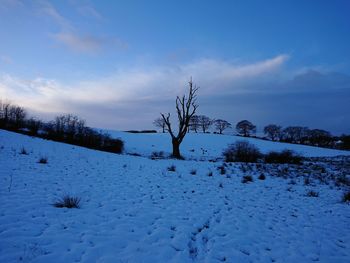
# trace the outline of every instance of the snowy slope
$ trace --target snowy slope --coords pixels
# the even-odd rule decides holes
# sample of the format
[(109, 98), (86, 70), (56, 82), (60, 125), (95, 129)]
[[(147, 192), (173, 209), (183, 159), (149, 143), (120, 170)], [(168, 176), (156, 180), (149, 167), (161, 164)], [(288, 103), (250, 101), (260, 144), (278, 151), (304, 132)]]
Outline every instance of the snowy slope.
[[(188, 133), (185, 138), (181, 146), (181, 150), (184, 157), (188, 158), (203, 159), (217, 158), (221, 156), (224, 149), (227, 148), (227, 145), (239, 140), (247, 140), (255, 145), (264, 153), (274, 150), (275, 151), (281, 151), (285, 149), (289, 149), (299, 153), (306, 157), (319, 157), (343, 155), (350, 155), (350, 151), (335, 150), (309, 146), (275, 142), (252, 138), (246, 138), (235, 136), (213, 134), (193, 133)], [(163, 151), (168, 154), (170, 154), (171, 146), (171, 140), (169, 134), (165, 133), (147, 134), (136, 134), (109, 130), (108, 132), (114, 137), (122, 138), (126, 143), (126, 152), (137, 153), (146, 156), (150, 156), (153, 151)]]
[[(237, 262), (349, 262), (350, 254), (350, 206), (339, 202), (342, 191), (329, 185), (313, 184), (304, 187), (302, 178), (295, 178), (296, 184), (288, 185), (288, 180), (267, 175), (266, 181), (258, 180), (254, 170), (244, 173), (239, 163), (227, 167), (226, 175), (220, 175), (216, 168), (223, 163), (167, 160), (151, 160), (146, 158), (100, 152), (74, 146), (42, 140), (0, 130), (0, 262)], [(82, 198), (80, 209), (55, 208), (51, 204), (65, 193), (73, 194)], [(127, 135), (126, 143), (139, 150), (150, 143), (143, 140), (135, 141), (138, 135)], [(248, 173), (254, 176), (254, 182), (247, 184), (240, 183), (242, 176)], [(199, 141), (186, 141), (186, 147), (200, 149)], [(311, 189), (320, 193), (318, 198), (308, 197), (304, 194)], [(211, 153), (221, 152), (213, 142), (208, 149)], [(38, 159), (43, 156), (48, 158), (48, 164), (39, 164)], [(28, 151), (28, 155), (18, 154), (23, 146)], [(176, 165), (176, 172), (167, 171), (170, 165)], [(162, 150), (165, 144), (151, 149)], [(197, 170), (195, 175), (190, 174), (190, 170)], [(223, 145), (233, 139), (228, 137)], [(213, 171), (213, 176), (208, 176), (209, 171)]]

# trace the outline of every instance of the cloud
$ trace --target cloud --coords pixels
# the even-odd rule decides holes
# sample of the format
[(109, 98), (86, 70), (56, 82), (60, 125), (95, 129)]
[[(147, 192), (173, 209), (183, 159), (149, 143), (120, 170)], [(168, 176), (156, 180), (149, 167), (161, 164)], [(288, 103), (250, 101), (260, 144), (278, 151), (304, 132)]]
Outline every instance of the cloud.
[(8, 56), (4, 55), (0, 56), (0, 62), (1, 62), (5, 64), (13, 64), (14, 62), (12, 58)]
[(115, 48), (124, 50), (128, 48), (127, 44), (118, 39), (113, 38), (99, 37), (93, 36), (91, 35), (83, 36), (70, 32), (61, 32), (56, 34), (52, 34), (52, 38), (71, 49), (75, 51), (86, 53), (96, 53), (104, 48)]
[[(210, 96), (214, 94), (233, 94), (245, 91), (238, 84), (243, 81), (259, 78), (265, 75), (270, 75), (279, 70), (287, 59), (287, 55), (281, 55), (274, 58), (246, 65), (236, 65), (221, 61), (205, 59), (186, 64), (173, 67), (157, 67), (145, 69), (129, 69), (121, 70), (107, 77), (86, 81), (79, 81), (75, 83), (64, 84), (56, 80), (37, 78), (30, 80), (25, 80), (4, 74), (0, 79), (0, 96), (18, 101), (38, 110), (47, 110), (46, 106), (63, 111), (64, 109), (60, 109), (61, 102), (69, 101), (70, 105), (92, 104), (105, 105), (130, 105), (147, 101), (167, 101), (183, 93), (187, 87), (187, 82), (192, 74), (195, 82), (199, 81), (201, 96)], [(98, 49), (100, 42), (94, 39), (87, 39), (83, 41), (70, 35), (60, 34), (60, 40), (79, 50), (87, 50), (92, 51)]]
[(275, 123), (283, 125), (305, 125), (314, 128), (321, 128), (336, 132), (349, 132), (350, 114), (346, 101), (350, 95), (350, 77), (345, 74), (309, 71), (277, 81), (276, 76), (285, 73), (284, 66), (288, 59), (288, 55), (280, 55), (273, 58), (248, 64), (234, 64), (226, 61), (203, 59), (183, 65), (120, 70), (106, 77), (69, 83), (63, 83), (58, 80), (39, 78), (27, 80), (8, 75), (0, 75), (0, 98), (9, 99), (17, 103), (37, 112), (50, 112), (54, 114), (65, 112), (75, 113), (87, 119), (89, 125), (105, 128), (124, 129), (133, 129), (152, 128), (152, 120), (161, 112), (174, 111), (174, 99), (176, 95), (184, 94), (187, 88), (187, 82), (192, 74), (195, 83), (199, 84), (198, 100), (200, 104), (199, 112), (214, 118), (223, 118), (233, 123), (243, 119), (249, 119), (260, 127), (269, 123)]
[[(118, 38), (114, 37), (97, 36), (93, 34), (82, 34), (79, 29), (74, 26), (71, 21), (60, 13), (52, 4), (47, 1), (42, 0), (38, 2), (38, 7), (41, 13), (52, 20), (59, 27), (59, 31), (56, 33), (50, 33), (51, 38), (65, 47), (67, 47), (71, 50), (80, 52), (85, 53), (96, 54), (97, 52), (107, 48), (110, 49), (125, 50), (128, 48), (128, 44)], [(85, 16), (92, 16), (101, 19), (102, 17), (92, 6), (88, 5), (77, 5), (77, 11)]]
[(42, 0), (38, 2), (39, 8), (39, 9), (41, 12), (41, 13), (50, 18), (64, 30), (71, 30), (74, 28), (73, 27), (68, 19), (67, 19), (62, 15), (59, 12), (52, 4), (47, 1)]
[(78, 6), (77, 9), (80, 14), (84, 16), (93, 18), (97, 19), (101, 19), (103, 18), (102, 16), (96, 9), (89, 5), (81, 5), (83, 6)]
[(18, 0), (1, 0), (0, 3), (0, 10), (5, 9), (5, 10), (17, 8), (21, 8), (25, 6), (24, 5), (22, 1)]
[(75, 34), (66, 32), (67, 33), (61, 32), (60, 33), (54, 34), (52, 35), (54, 39), (72, 49), (76, 51), (85, 52), (95, 52), (99, 50), (102, 47), (103, 41), (95, 37), (91, 36), (79, 36)]

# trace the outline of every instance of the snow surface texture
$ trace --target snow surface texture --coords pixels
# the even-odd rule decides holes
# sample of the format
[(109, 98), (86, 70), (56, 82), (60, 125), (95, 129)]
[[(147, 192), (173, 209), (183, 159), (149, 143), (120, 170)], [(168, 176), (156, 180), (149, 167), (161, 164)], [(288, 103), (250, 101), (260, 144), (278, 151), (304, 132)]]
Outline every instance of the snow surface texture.
[[(349, 262), (350, 254), (350, 205), (340, 202), (342, 191), (329, 185), (315, 183), (305, 186), (302, 177), (295, 177), (295, 184), (289, 185), (288, 180), (266, 174), (266, 180), (258, 180), (254, 169), (243, 172), (240, 163), (225, 167), (226, 171), (222, 176), (217, 168), (223, 163), (167, 160), (151, 160), (147, 158), (106, 153), (25, 136), (0, 130), (0, 262), (220, 262)], [(65, 194), (81, 197), (81, 209), (55, 208), (52, 203)], [(164, 144), (158, 148), (157, 141), (144, 142), (140, 140), (133, 143), (140, 149), (147, 143), (155, 144), (155, 150), (163, 150)], [(196, 146), (204, 141), (200, 139), (185, 143), (187, 149)], [(253, 182), (245, 184), (241, 182), (242, 175), (253, 175)], [(216, 142), (205, 141), (212, 154), (216, 151)], [(309, 197), (305, 194), (309, 190), (317, 191), (320, 197)], [(47, 157), (47, 164), (37, 163), (41, 157)], [(330, 150), (318, 149), (317, 153), (326, 155)], [(20, 154), (23, 146), (29, 154)], [(175, 171), (167, 170), (171, 165), (175, 165)], [(230, 140), (224, 137), (221, 146)], [(131, 144), (131, 137), (125, 142)]]
[[(309, 146), (275, 142), (252, 138), (247, 138), (236, 136), (198, 133), (188, 133), (181, 145), (181, 154), (187, 158), (199, 160), (206, 160), (215, 159), (222, 156), (222, 152), (226, 149), (228, 145), (240, 140), (246, 140), (256, 145), (262, 153), (266, 153), (270, 151), (281, 151), (287, 149), (292, 150), (306, 157), (320, 157), (344, 155), (350, 155), (350, 151), (335, 150)], [(126, 152), (140, 154), (143, 156), (150, 156), (155, 151), (163, 151), (167, 155), (171, 155), (170, 135), (166, 133), (162, 133), (138, 134), (107, 130), (114, 138), (120, 138), (126, 143)]]

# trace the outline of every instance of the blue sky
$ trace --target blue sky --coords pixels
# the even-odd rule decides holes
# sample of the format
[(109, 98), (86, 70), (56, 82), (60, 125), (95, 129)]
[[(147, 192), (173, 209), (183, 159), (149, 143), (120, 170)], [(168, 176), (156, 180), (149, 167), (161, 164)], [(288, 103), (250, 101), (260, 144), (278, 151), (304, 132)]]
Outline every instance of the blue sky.
[(152, 128), (152, 120), (159, 116), (159, 112), (173, 111), (175, 95), (181, 95), (185, 90), (190, 75), (199, 86), (199, 113), (215, 118), (224, 118), (234, 124), (241, 119), (249, 119), (261, 128), (270, 122), (282, 125), (300, 125), (329, 130), (337, 134), (350, 132), (350, 111), (346, 105), (350, 99), (350, 1), (141, 1), (36, 1), (0, 0), (0, 97), (25, 106), (34, 115), (44, 118), (50, 118), (59, 113), (71, 112), (83, 116), (91, 126), (115, 129), (141, 129)]

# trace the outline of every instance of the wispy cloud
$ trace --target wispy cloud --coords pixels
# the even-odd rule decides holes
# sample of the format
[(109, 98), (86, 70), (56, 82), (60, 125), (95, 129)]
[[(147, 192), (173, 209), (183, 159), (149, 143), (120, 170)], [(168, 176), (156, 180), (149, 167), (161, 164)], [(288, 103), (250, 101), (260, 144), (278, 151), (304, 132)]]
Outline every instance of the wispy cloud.
[(22, 1), (18, 0), (0, 0), (0, 10), (3, 9), (8, 10), (6, 9), (20, 8), (24, 7), (24, 5)]
[[(191, 63), (174, 67), (156, 67), (149, 69), (143, 69), (121, 70), (107, 77), (88, 81), (83, 81), (67, 85), (59, 83), (59, 81), (39, 78), (32, 80), (23, 80), (7, 75), (3, 76), (0, 80), (0, 95), (22, 100), (29, 94), (31, 94), (31, 98), (40, 100), (45, 99), (46, 101), (50, 100), (49, 104), (54, 104), (57, 100), (62, 101), (67, 100), (82, 103), (87, 103), (91, 102), (103, 104), (114, 103), (119, 103), (144, 100), (156, 100), (169, 99), (183, 92), (186, 87), (186, 83), (191, 75), (196, 80), (198, 80), (201, 87), (201, 94), (205, 96), (220, 92), (223, 94), (229, 94), (245, 91), (235, 84), (246, 79), (258, 78), (264, 75), (268, 75), (278, 70), (288, 58), (285, 54), (274, 58), (246, 65), (235, 65), (225, 62), (217, 60), (201, 60)], [(94, 39), (87, 39), (83, 42), (69, 35), (60, 35), (62, 41), (66, 41), (70, 45), (78, 49), (89, 49), (89, 51), (97, 49), (99, 45)], [(37, 103), (33, 101), (31, 104), (35, 108)]]
[(67, 32), (61, 32), (59, 33), (51, 35), (54, 39), (72, 49), (73, 50), (81, 52), (95, 52), (101, 49), (103, 42), (102, 40), (92, 36), (79, 36), (73, 33)]
[(13, 64), (13, 62), (14, 62), (12, 58), (6, 55), (2, 55), (1, 57), (0, 55), (0, 63), (3, 62), (1, 63), (9, 64)]
[(73, 26), (72, 26), (70, 21), (62, 15), (59, 12), (52, 4), (47, 1), (42, 0), (38, 2), (39, 11), (46, 16), (53, 20), (56, 24), (60, 26), (61, 30), (73, 30)]
[[(87, 33), (81, 33), (79, 29), (73, 25), (73, 23), (66, 17), (59, 12), (50, 2), (44, 0), (38, 1), (38, 6), (40, 13), (51, 19), (59, 28), (59, 32), (49, 34), (52, 38), (52, 39), (66, 47), (71, 50), (76, 51), (83, 53), (90, 53), (95, 54), (100, 51), (106, 48), (110, 48), (120, 50), (124, 50), (128, 48), (128, 44), (116, 37), (97, 36), (93, 34)], [(76, 9), (80, 14), (100, 19), (102, 18), (102, 15), (95, 10), (92, 6), (85, 4), (83, 5), (77, 5)]]
[(80, 14), (84, 16), (93, 18), (98, 19), (102, 19), (103, 17), (95, 8), (89, 5), (80, 5), (82, 6), (78, 6), (77, 9)]
[[(107, 77), (72, 83), (63, 83), (58, 80), (39, 78), (27, 80), (8, 75), (0, 75), (0, 98), (9, 99), (34, 111), (55, 114), (65, 112), (72, 112), (86, 118), (90, 125), (109, 128), (140, 128), (151, 127), (152, 120), (161, 112), (173, 111), (174, 96), (183, 94), (187, 87), (186, 83), (192, 74), (194, 80), (200, 87), (198, 98), (200, 102), (200, 112), (213, 117), (223, 118), (233, 122), (243, 118), (248, 118), (260, 126), (272, 122), (276, 122), (282, 125), (308, 125), (340, 132), (346, 128), (343, 123), (349, 123), (350, 114), (345, 102), (350, 93), (350, 76), (332, 73), (307, 71), (298, 76), (290, 75), (288, 80), (275, 81), (275, 76), (284, 72), (283, 67), (288, 59), (287, 54), (268, 59), (248, 64), (234, 64), (219, 60), (212, 60), (204, 59), (181, 65), (138, 69), (123, 69)], [(327, 121), (319, 120), (320, 112)], [(331, 109), (326, 105), (338, 105)], [(256, 90), (256, 86), (265, 88)]]

